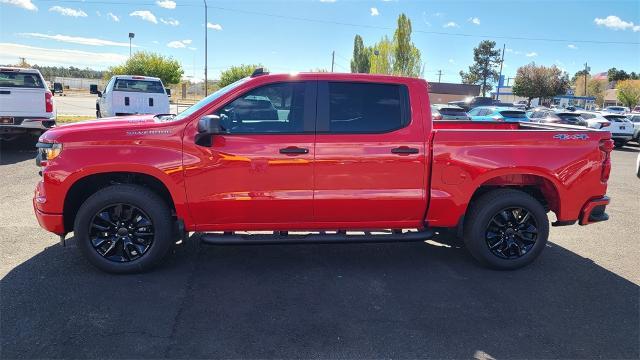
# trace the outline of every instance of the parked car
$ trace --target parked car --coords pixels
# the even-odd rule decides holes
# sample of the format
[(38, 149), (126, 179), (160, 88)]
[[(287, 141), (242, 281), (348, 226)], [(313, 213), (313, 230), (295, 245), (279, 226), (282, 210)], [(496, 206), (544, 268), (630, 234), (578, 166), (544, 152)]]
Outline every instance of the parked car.
[(612, 135), (612, 139), (614, 140), (616, 147), (621, 147), (625, 145), (629, 141), (633, 138), (634, 132), (634, 125), (625, 115), (615, 114), (603, 114), (603, 117), (611, 122), (610, 129)]
[(32, 69), (12, 67), (0, 67), (0, 140), (12, 140), (24, 134), (30, 134), (36, 137), (56, 125), (52, 94), (49, 90), (40, 72), (36, 69)]
[(640, 113), (636, 114), (632, 113), (627, 115), (627, 118), (633, 123), (634, 129), (632, 140), (640, 144)]
[(618, 106), (608, 106), (603, 109), (603, 112), (611, 113), (616, 114), (626, 114), (630, 112), (629, 108), (628, 107)]
[(481, 97), (474, 97), (461, 101), (452, 101), (447, 103), (450, 105), (455, 105), (461, 107), (465, 112), (469, 112), (472, 109), (479, 106), (489, 106), (493, 105), (494, 101), (491, 97)]
[(636, 106), (635, 106), (632, 111), (634, 113), (640, 113), (640, 105)]
[(445, 104), (435, 104), (431, 106), (432, 116), (433, 120), (470, 120), (470, 118), (463, 109), (458, 106)]
[(616, 147), (621, 147), (632, 138), (633, 132), (633, 126), (627, 121), (623, 121), (627, 118), (622, 115), (593, 112), (584, 111), (582, 112), (578, 112), (582, 118), (586, 120), (587, 126), (591, 128), (605, 130), (611, 132), (614, 142)]
[(169, 99), (161, 80), (155, 77), (124, 75), (118, 75), (111, 78), (103, 92), (97, 91), (98, 98), (96, 102), (96, 118), (118, 116), (123, 116), (141, 114), (167, 114), (170, 112), (169, 107)]
[(583, 126), (587, 127), (587, 122), (574, 112), (562, 111), (555, 110), (544, 108), (538, 108), (526, 114), (531, 122), (546, 123), (565, 124), (572, 125)]
[[(176, 116), (142, 116), (69, 124), (47, 132), (40, 138), (38, 158), (42, 178), (37, 185), (33, 200), (36, 217), (42, 227), (62, 237), (73, 230), (76, 245), (91, 263), (104, 271), (125, 273), (147, 270), (159, 262), (179, 238), (188, 241), (188, 232), (199, 232), (198, 240), (210, 244), (237, 244), (424, 241), (433, 235), (435, 229), (457, 228), (472, 255), (481, 263), (497, 269), (517, 269), (533, 261), (546, 246), (549, 232), (548, 211), (554, 211), (555, 225), (586, 224), (608, 220), (606, 191), (613, 145), (609, 132), (526, 123), (435, 122), (418, 104), (429, 107), (428, 85), (423, 79), (380, 75), (323, 73), (270, 75), (258, 70), (253, 75), (222, 88)], [(235, 104), (265, 97), (279, 109), (246, 123), (247, 108), (237, 115)], [(222, 124), (222, 114), (233, 120), (234, 125)], [(256, 230), (275, 232), (271, 234), (245, 234)], [(261, 111), (265, 102), (254, 102), (256, 111)]]
[(510, 122), (528, 121), (525, 111), (510, 107), (480, 106), (482, 107), (477, 107), (468, 112), (469, 117), (474, 121), (487, 121)]

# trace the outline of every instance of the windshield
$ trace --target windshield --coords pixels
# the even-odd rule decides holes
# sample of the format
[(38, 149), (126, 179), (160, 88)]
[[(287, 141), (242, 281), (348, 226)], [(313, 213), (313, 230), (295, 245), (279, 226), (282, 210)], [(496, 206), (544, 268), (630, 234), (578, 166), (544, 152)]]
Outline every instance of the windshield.
[(225, 94), (239, 86), (248, 80), (250, 78), (244, 78), (235, 82), (224, 87), (219, 89), (208, 96), (202, 99), (198, 102), (186, 109), (176, 116), (174, 120), (180, 120), (185, 118), (196, 112)]

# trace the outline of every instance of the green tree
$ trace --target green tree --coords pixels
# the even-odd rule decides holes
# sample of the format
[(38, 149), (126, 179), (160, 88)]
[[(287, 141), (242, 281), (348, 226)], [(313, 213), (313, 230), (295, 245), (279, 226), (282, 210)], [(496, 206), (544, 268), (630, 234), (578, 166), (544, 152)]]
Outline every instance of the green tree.
[(360, 35), (356, 35), (354, 39), (354, 44), (353, 57), (351, 61), (351, 73), (369, 73), (371, 64), (370, 63), (370, 52), (371, 50), (365, 47), (363, 41), (362, 37)]
[(417, 48), (411, 41), (411, 35), (412, 29), (411, 20), (404, 14), (400, 14), (397, 20), (397, 27), (394, 33), (393, 44), (394, 42), (394, 53), (393, 70), (394, 74), (404, 76), (417, 77), (421, 75), (422, 65), (420, 52)]
[(632, 108), (640, 103), (640, 80), (622, 80), (617, 83), (616, 87), (618, 100), (625, 106)]
[(512, 90), (513, 94), (519, 96), (527, 98), (529, 105), (532, 99), (536, 98), (545, 99), (560, 94), (566, 93), (569, 87), (569, 81), (568, 74), (564, 73), (554, 65), (550, 67), (540, 66), (536, 66), (534, 62), (518, 68), (514, 83)]
[(114, 75), (135, 75), (156, 77), (160, 78), (165, 85), (174, 84), (179, 83), (184, 72), (179, 62), (175, 59), (151, 52), (136, 52), (123, 64), (111, 67), (105, 72), (104, 77), (106, 80)]
[(614, 81), (628, 80), (631, 76), (625, 72), (627, 71), (622, 70), (618, 70), (614, 67), (615, 68), (610, 68), (607, 73), (609, 82)]
[(630, 79), (633, 80), (640, 80), (640, 75), (639, 75), (635, 72), (631, 72), (630, 75)]
[(604, 103), (604, 99), (608, 83), (604, 80), (590, 79), (587, 84), (587, 96), (592, 96), (596, 98), (595, 102), (599, 107)]
[(470, 66), (468, 72), (460, 71), (460, 75), (463, 83), (481, 85), (482, 97), (493, 88), (492, 84), (498, 81), (498, 73), (496, 69), (501, 61), (501, 53), (499, 49), (495, 49), (495, 41), (485, 40), (479, 43), (478, 47), (474, 48), (474, 64)]
[(584, 80), (584, 75), (590, 76), (588, 71), (587, 71), (583, 69), (579, 71), (574, 74), (571, 80), (571, 83), (575, 85), (577, 80), (581, 78)]
[(390, 41), (386, 35), (380, 41), (375, 44), (370, 52), (370, 73), (375, 74), (382, 74), (391, 75), (393, 74), (394, 48), (392, 41)]
[(242, 64), (238, 66), (233, 66), (221, 72), (220, 77), (218, 84), (219, 87), (223, 87), (232, 83), (236, 81), (251, 75), (255, 69), (263, 67), (262, 65), (258, 64), (252, 64), (248, 65)]

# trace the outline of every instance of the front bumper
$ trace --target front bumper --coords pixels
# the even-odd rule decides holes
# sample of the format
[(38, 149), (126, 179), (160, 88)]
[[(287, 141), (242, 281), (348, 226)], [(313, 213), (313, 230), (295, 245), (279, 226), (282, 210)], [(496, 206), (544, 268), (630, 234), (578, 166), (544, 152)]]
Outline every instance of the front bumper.
[(583, 208), (581, 212), (579, 223), (581, 225), (587, 225), (593, 223), (604, 221), (608, 220), (609, 218), (605, 211), (607, 206), (610, 202), (609, 197), (605, 196), (604, 197), (597, 199), (590, 200)]
[(37, 219), (40, 226), (46, 230), (56, 234), (61, 235), (65, 233), (64, 228), (63, 214), (51, 214), (45, 213), (39, 210), (36, 205), (36, 198), (34, 197), (33, 201), (34, 211)]

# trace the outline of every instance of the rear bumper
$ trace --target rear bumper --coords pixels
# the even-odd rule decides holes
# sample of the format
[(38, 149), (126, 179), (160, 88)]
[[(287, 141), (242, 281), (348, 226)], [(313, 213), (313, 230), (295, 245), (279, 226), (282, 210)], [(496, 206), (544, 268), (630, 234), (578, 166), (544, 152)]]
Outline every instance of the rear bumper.
[(33, 201), (34, 211), (37, 219), (40, 226), (44, 229), (50, 232), (60, 235), (64, 234), (64, 229), (63, 214), (51, 214), (45, 213), (39, 210), (36, 206), (36, 201), (35, 197)]
[(612, 139), (615, 140), (621, 140), (628, 141), (632, 139), (633, 138), (633, 134), (629, 133), (612, 133)]
[(598, 199), (590, 200), (583, 208), (581, 212), (579, 223), (581, 225), (587, 225), (593, 223), (604, 221), (608, 220), (609, 218), (605, 211), (607, 206), (610, 202), (609, 197), (605, 196)]

